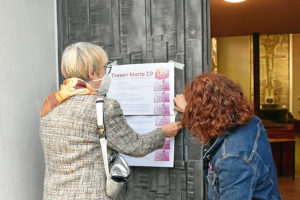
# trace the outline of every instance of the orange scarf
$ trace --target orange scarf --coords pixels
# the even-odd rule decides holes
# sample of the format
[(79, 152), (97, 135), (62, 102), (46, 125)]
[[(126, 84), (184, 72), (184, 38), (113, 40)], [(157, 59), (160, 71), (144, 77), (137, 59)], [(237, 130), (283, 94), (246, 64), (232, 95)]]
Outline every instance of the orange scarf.
[(49, 113), (54, 108), (65, 100), (72, 96), (80, 94), (81, 95), (89, 95), (93, 94), (94, 95), (98, 95), (90, 85), (84, 81), (80, 79), (76, 78), (68, 78), (70, 79), (66, 79), (60, 87), (60, 90), (52, 93), (48, 95), (42, 106), (40, 113), (41, 118), (42, 117)]

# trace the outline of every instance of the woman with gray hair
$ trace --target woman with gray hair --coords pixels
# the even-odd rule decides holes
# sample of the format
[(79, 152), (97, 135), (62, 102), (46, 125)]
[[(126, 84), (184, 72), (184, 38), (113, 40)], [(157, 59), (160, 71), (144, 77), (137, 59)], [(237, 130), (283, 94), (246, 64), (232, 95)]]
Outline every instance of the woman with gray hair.
[[(106, 66), (108, 59), (106, 52), (100, 47), (94, 44), (83, 42), (70, 45), (65, 49), (62, 57), (61, 68), (62, 74), (66, 79), (60, 88), (60, 90), (48, 95), (41, 109), (40, 116), (40, 135), (43, 147), (46, 167), (45, 172), (43, 199), (110, 199), (105, 192), (105, 188), (106, 178), (97, 128), (96, 105), (96, 99), (99, 95), (103, 95), (108, 91), (110, 83), (110, 78), (106, 72)], [(164, 146), (165, 137), (175, 136), (181, 127), (181, 123), (177, 122), (166, 124), (161, 127), (146, 134), (142, 135), (137, 134), (126, 122), (119, 104), (117, 101), (109, 98), (104, 98), (104, 114), (108, 148), (130, 156), (140, 157)]]

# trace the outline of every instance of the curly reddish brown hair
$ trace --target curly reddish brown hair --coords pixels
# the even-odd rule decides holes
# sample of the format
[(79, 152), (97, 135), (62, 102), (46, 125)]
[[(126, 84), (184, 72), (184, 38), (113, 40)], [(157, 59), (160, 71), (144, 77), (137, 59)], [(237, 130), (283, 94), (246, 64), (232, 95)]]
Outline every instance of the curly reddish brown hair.
[(254, 115), (253, 107), (248, 100), (244, 97), (243, 92), (240, 86), (222, 74), (209, 73), (198, 76), (188, 84), (185, 87), (184, 92), (184, 96), (187, 102), (187, 104), (182, 119), (184, 127), (192, 131), (192, 136), (199, 138), (200, 142), (203, 143), (210, 141), (212, 139), (217, 137), (223, 133), (226, 129), (233, 128), (240, 125), (245, 125)]

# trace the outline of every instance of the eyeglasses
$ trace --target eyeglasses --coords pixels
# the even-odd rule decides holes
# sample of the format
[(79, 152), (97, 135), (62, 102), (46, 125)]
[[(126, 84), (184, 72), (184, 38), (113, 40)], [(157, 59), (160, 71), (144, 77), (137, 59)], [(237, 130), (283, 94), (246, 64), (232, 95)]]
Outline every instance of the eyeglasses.
[(112, 63), (110, 63), (105, 66), (106, 74), (110, 74), (112, 67)]

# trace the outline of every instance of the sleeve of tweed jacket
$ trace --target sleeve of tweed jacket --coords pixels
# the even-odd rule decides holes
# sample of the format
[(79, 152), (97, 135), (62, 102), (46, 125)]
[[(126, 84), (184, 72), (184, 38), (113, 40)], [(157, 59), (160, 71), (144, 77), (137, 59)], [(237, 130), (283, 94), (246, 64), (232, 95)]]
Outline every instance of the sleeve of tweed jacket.
[(123, 115), (122, 108), (121, 110), (120, 105), (117, 101), (113, 100), (113, 103), (109, 103), (107, 109), (105, 113), (105, 122), (108, 145), (109, 149), (110, 148), (124, 154), (135, 157), (139, 157), (144, 156), (159, 148), (163, 147), (165, 138), (164, 134), (160, 128), (152, 131), (146, 134), (141, 135), (137, 133), (128, 125), (126, 120)]

